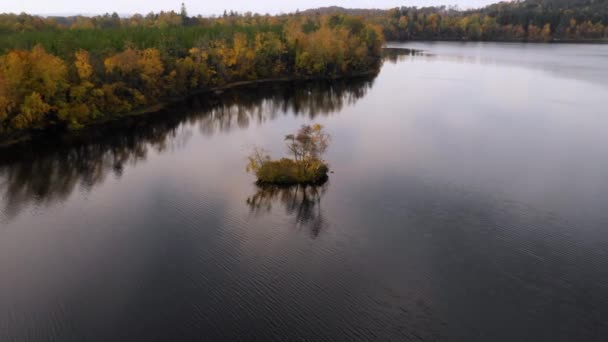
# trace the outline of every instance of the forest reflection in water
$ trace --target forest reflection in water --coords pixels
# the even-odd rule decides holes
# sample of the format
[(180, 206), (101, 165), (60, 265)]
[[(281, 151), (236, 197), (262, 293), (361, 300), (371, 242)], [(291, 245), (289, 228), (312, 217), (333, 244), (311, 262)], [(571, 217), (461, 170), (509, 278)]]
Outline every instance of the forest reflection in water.
[(351, 105), (364, 96), (373, 84), (373, 77), (366, 77), (332, 82), (286, 82), (255, 85), (230, 89), (214, 94), (208, 93), (193, 97), (157, 113), (126, 118), (98, 127), (86, 129), (81, 132), (58, 137), (44, 137), (38, 141), (3, 149), (0, 158), (0, 192), (5, 208), (0, 208), (5, 220), (16, 216), (23, 207), (31, 203), (46, 205), (65, 200), (78, 188), (88, 192), (111, 174), (120, 177), (125, 167), (145, 161), (150, 151), (161, 153), (182, 147), (186, 144), (196, 128), (205, 136), (247, 127), (252, 123), (262, 123), (288, 113), (313, 119), (319, 116), (326, 116), (338, 112), (346, 105)]
[(405, 48), (388, 47), (383, 49), (383, 60), (395, 64), (406, 60), (407, 58), (415, 56), (429, 56), (429, 54), (425, 53), (421, 50)]
[(321, 185), (315, 186), (298, 185), (290, 186), (263, 185), (257, 187), (256, 193), (249, 197), (246, 201), (251, 213), (256, 216), (262, 215), (268, 213), (272, 210), (274, 205), (279, 205), (283, 207), (287, 215), (293, 218), (293, 224), (297, 229), (308, 229), (313, 240), (326, 228), (328, 224), (323, 215), (323, 211), (321, 207), (321, 199), (326, 192), (329, 184), (327, 182)]

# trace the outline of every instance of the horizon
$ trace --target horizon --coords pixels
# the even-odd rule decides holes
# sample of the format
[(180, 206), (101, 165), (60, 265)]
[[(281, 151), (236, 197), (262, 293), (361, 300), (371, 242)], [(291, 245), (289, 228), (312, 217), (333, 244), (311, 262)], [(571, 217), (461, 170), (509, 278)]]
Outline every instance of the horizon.
[[(480, 8), (491, 4), (500, 2), (500, 0), (452, 0), (448, 1), (438, 0), (421, 0), (405, 1), (383, 0), (378, 1), (360, 0), (351, 1), (347, 4), (339, 4), (318, 0), (307, 1), (299, 0), (284, 3), (278, 0), (272, 0), (254, 4), (240, 0), (228, 0), (209, 6), (198, 3), (190, 4), (184, 1), (189, 16), (200, 16), (209, 17), (222, 15), (226, 11), (234, 11), (240, 13), (268, 14), (272, 15), (292, 13), (298, 11), (312, 10), (327, 7), (341, 7), (349, 9), (372, 9), (385, 10), (398, 7), (433, 7), (437, 6), (456, 7), (460, 9), (469, 9)], [(123, 17), (128, 17), (138, 14), (145, 15), (151, 13), (168, 12), (173, 11), (179, 13), (182, 1), (176, 1), (156, 0), (145, 3), (121, 2), (114, 0), (110, 0), (100, 3), (84, 3), (71, 0), (59, 0), (49, 4), (39, 0), (28, 0), (17, 3), (12, 3), (3, 9), (2, 14), (19, 14), (23, 13), (45, 17), (64, 16), (97, 16), (109, 13), (116, 13)], [(41, 12), (39, 8), (46, 8)]]

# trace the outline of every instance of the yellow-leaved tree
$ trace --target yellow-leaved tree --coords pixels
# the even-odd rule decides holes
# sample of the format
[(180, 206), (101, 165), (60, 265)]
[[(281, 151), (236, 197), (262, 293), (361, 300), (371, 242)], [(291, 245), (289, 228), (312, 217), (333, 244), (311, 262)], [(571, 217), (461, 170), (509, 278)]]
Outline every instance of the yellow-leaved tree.
[(81, 81), (88, 81), (93, 73), (93, 68), (91, 64), (90, 59), (89, 52), (85, 50), (79, 49), (75, 54), (75, 60), (74, 64), (79, 77)]
[(130, 88), (133, 88), (138, 91), (147, 95), (147, 99), (155, 99), (160, 93), (161, 88), (159, 85), (161, 81), (164, 70), (159, 50), (152, 48), (141, 50), (128, 47), (127, 49), (104, 60), (104, 65), (108, 74), (116, 73), (119, 79)]
[(50, 110), (51, 106), (44, 102), (40, 94), (36, 92), (34, 92), (25, 98), (23, 103), (20, 107), (20, 113), (14, 118), (13, 123), (14, 127), (18, 129), (23, 129), (37, 127), (41, 122), (44, 117)]
[(94, 119), (94, 113), (97, 112), (96, 106), (92, 99), (91, 93), (94, 86), (91, 80), (94, 70), (91, 64), (89, 52), (81, 49), (74, 53), (74, 66), (80, 82), (70, 86), (68, 100), (61, 107), (58, 111), (58, 116), (62, 121), (66, 122), (69, 128), (73, 129), (80, 128), (88, 120)]
[(4, 132), (4, 124), (8, 116), (10, 102), (9, 101), (6, 86), (6, 82), (0, 73), (0, 133)]
[(36, 45), (31, 51), (15, 50), (8, 53), (0, 58), (0, 77), (2, 81), (4, 90), (0, 94), (6, 104), (3, 115), (5, 119), (12, 120), (12, 127), (19, 129), (25, 129), (39, 126), (44, 117), (54, 108), (48, 103), (58, 103), (62, 101), (63, 91), (67, 86), (67, 68), (63, 60), (46, 52), (42, 46)]

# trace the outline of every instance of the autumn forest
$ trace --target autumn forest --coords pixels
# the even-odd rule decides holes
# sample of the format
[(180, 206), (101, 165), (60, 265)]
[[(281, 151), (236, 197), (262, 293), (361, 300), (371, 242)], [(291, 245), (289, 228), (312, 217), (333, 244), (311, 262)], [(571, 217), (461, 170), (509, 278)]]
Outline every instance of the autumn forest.
[(160, 104), (168, 100), (182, 97), (194, 92), (224, 86), (232, 82), (279, 78), (300, 79), (331, 79), (352, 75), (372, 73), (378, 68), (383, 40), (381, 28), (365, 23), (362, 18), (345, 15), (311, 17), (299, 16), (280, 17), (260, 16), (235, 16), (200, 22), (184, 13), (163, 13), (138, 23), (138, 17), (123, 20), (113, 16), (115, 21), (98, 27), (78, 22), (71, 28), (56, 27), (27, 30), (1, 39), (6, 53), (0, 57), (0, 132), (4, 134), (54, 127), (76, 129), (92, 122), (102, 121)]
[(212, 18), (189, 16), (184, 6), (181, 11), (121, 17), (115, 13), (94, 17), (42, 17), (23, 14), (0, 14), (0, 136), (9, 138), (27, 132), (51, 129), (77, 129), (91, 123), (110, 120), (128, 114), (152, 110), (167, 102), (193, 93), (230, 85), (236, 82), (279, 79), (333, 79), (376, 72), (381, 62), (381, 50), (385, 40), (417, 40), (574, 41), (594, 39), (601, 40), (608, 36), (608, 15), (604, 1), (581, 0), (578, 7), (560, 5), (561, 1), (528, 0), (523, 2), (501, 3), (473, 11), (463, 11), (442, 7), (420, 8), (398, 8), (390, 10), (348, 10), (340, 8), (327, 8), (274, 16), (267, 15), (228, 13)]

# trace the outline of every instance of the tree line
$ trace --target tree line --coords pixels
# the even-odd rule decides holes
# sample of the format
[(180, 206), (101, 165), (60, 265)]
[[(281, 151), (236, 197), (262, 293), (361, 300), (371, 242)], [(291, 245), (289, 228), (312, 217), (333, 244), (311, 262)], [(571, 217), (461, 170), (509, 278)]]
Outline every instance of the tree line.
[(563, 9), (544, 8), (540, 5), (532, 7), (524, 6), (521, 2), (502, 3), (476, 11), (463, 12), (450, 10), (443, 8), (428, 8), (420, 9), (404, 8), (391, 10), (386, 16), (378, 18), (374, 21), (383, 26), (386, 37), (391, 40), (465, 40), (498, 41), (521, 41), (544, 42), (564, 40), (571, 41), (598, 40), (608, 37), (608, 19), (594, 15), (585, 16), (573, 10)]
[(366, 22), (363, 18), (344, 14), (311, 16), (300, 15), (278, 16), (240, 15), (233, 13), (217, 18), (189, 17), (184, 7), (181, 13), (172, 12), (122, 18), (116, 15), (108, 15), (91, 18), (78, 17), (69, 21), (24, 15), (0, 15), (0, 131), (2, 135), (52, 128), (79, 128), (90, 123), (110, 119), (200, 91), (226, 85), (233, 82), (275, 78), (328, 79), (375, 72), (379, 66), (383, 41), (382, 28)]
[(608, 39), (608, 0), (526, 0), (524, 1), (505, 1), (474, 10), (460, 10), (455, 7), (403, 7), (384, 10), (348, 9), (337, 7), (329, 7), (306, 11), (308, 13), (330, 14), (345, 13), (363, 16), (369, 21), (381, 26), (387, 40), (469, 40), (492, 41), (580, 41)]

